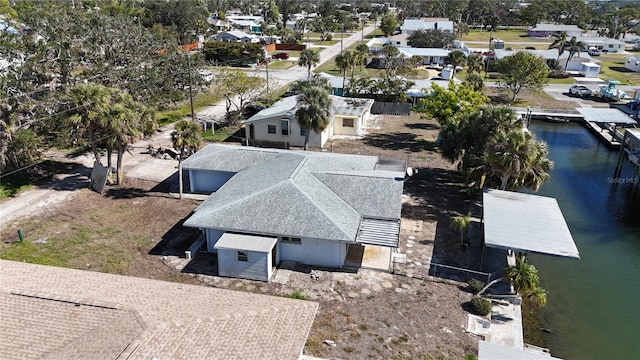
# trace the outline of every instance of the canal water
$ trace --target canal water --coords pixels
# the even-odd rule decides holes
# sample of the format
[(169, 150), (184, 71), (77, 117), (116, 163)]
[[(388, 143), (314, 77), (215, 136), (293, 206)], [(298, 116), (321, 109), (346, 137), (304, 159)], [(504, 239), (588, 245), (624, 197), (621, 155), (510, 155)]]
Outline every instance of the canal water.
[(548, 144), (550, 157), (555, 163), (550, 180), (539, 188), (538, 195), (556, 197), (582, 258), (578, 261), (531, 254), (529, 260), (538, 268), (542, 286), (548, 291), (548, 303), (541, 313), (543, 326), (550, 330), (548, 342), (552, 355), (565, 359), (640, 359), (640, 190), (633, 192), (629, 183), (632, 173), (631, 165), (627, 162), (618, 183), (611, 180), (618, 158), (618, 151), (611, 151), (579, 123), (557, 124), (533, 121), (529, 129)]

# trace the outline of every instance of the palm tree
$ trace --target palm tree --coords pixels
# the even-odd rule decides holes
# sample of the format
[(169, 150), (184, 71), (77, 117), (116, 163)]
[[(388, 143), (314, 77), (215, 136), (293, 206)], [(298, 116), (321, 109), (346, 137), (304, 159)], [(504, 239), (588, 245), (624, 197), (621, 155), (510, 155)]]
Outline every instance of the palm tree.
[(198, 125), (194, 122), (186, 119), (185, 120), (181, 120), (175, 123), (174, 131), (171, 134), (172, 143), (174, 148), (178, 150), (179, 154), (178, 162), (179, 161), (178, 171), (179, 177), (179, 198), (182, 199), (183, 187), (183, 183), (182, 162), (187, 153), (193, 153), (200, 148), (202, 141), (200, 129)]
[(472, 215), (468, 214), (465, 216), (457, 216), (452, 218), (450, 226), (452, 230), (461, 232), (460, 233), (461, 243), (461, 246), (464, 242), (464, 231), (468, 226), (471, 220), (471, 216)]
[(98, 144), (100, 137), (98, 134), (104, 123), (104, 118), (110, 105), (112, 92), (107, 88), (103, 86), (90, 83), (73, 86), (64, 97), (72, 111), (67, 120), (75, 129), (77, 136), (82, 137), (86, 136), (93, 152), (95, 157), (96, 163), (102, 165), (100, 154), (98, 152)]
[(559, 57), (563, 54), (567, 47), (567, 31), (563, 31), (559, 34), (553, 34), (554, 40), (550, 46), (549, 45), (549, 49), (557, 49), (558, 51), (558, 56), (556, 62), (556, 68), (560, 67), (559, 66)]
[(459, 66), (464, 66), (466, 63), (467, 57), (465, 53), (459, 50), (453, 50), (447, 55), (446, 60), (447, 63), (452, 65), (453, 67), (453, 76), (455, 77), (456, 72), (456, 68)]
[(471, 74), (477, 74), (481, 73), (484, 68), (484, 62), (480, 56), (473, 55), (469, 55), (467, 58), (467, 64), (468, 72)]
[(343, 88), (344, 90), (347, 70), (351, 69), (351, 81), (353, 81), (354, 73), (354, 69), (358, 62), (358, 56), (355, 51), (350, 49), (345, 49), (342, 53), (337, 55), (335, 59), (336, 64), (343, 73)]
[(114, 100), (107, 112), (105, 119), (106, 141), (109, 149), (115, 149), (117, 153), (117, 162), (116, 166), (117, 170), (116, 184), (121, 184), (124, 178), (123, 173), (123, 166), (124, 154), (130, 144), (151, 134), (155, 131), (156, 125), (152, 111), (141, 103), (134, 101), (132, 97), (128, 94), (121, 94), (114, 92), (112, 96)]
[(304, 150), (308, 150), (308, 142), (311, 129), (317, 133), (322, 132), (330, 123), (330, 111), (332, 104), (331, 99), (327, 90), (318, 86), (308, 86), (302, 88), (297, 98), (297, 108), (295, 115), (300, 126), (305, 129), (305, 133)]
[(367, 57), (369, 50), (368, 46), (366, 44), (362, 43), (358, 45), (357, 44), (356, 51), (359, 56), (360, 69), (361, 73), (363, 69), (363, 66), (367, 64)]
[(567, 42), (566, 48), (569, 53), (565, 65), (565, 70), (564, 68), (565, 73), (567, 71), (568, 63), (573, 57), (576, 53), (579, 55), (581, 51), (585, 51), (586, 45), (584, 42), (580, 41), (579, 42), (575, 36), (571, 38), (571, 40)]
[(522, 294), (535, 290), (539, 284), (539, 278), (536, 267), (530, 264), (529, 265), (525, 255), (516, 256), (516, 264), (505, 267), (503, 278), (511, 282), (515, 291)]
[(298, 61), (298, 65), (302, 67), (307, 67), (308, 73), (307, 79), (311, 79), (311, 67), (319, 64), (320, 60), (319, 53), (313, 50), (309, 49), (301, 50), (300, 56)]

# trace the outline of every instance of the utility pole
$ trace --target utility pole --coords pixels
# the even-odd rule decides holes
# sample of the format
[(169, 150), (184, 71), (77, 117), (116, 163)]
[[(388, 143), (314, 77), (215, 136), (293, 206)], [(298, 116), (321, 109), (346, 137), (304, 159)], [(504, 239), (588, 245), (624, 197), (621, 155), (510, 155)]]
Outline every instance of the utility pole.
[(192, 86), (191, 64), (190, 59), (190, 54), (189, 52), (187, 53), (188, 57), (188, 63), (189, 83), (189, 92), (190, 106), (192, 122), (196, 120), (195, 117), (193, 101)]
[(342, 55), (343, 49), (343, 44), (344, 28), (344, 23), (342, 23), (341, 37), (340, 42), (341, 46), (341, 50), (340, 51)]
[(269, 92), (269, 80), (268, 63), (269, 65), (268, 53), (265, 45), (264, 60), (265, 58), (266, 81), (266, 87), (267, 95)]

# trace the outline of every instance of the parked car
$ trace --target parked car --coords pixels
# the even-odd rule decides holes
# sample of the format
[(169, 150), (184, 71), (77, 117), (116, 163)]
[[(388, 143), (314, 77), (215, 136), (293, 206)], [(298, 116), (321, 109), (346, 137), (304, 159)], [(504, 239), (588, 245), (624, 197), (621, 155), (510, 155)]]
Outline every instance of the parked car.
[(283, 59), (285, 60), (290, 58), (289, 54), (285, 52), (281, 52), (273, 55), (272, 58), (277, 59)]
[(569, 90), (569, 94), (579, 97), (589, 97), (592, 95), (592, 91), (588, 88), (586, 86), (582, 85), (574, 84), (576, 85), (571, 86)]
[(601, 51), (598, 49), (594, 47), (590, 47), (587, 52), (591, 56), (597, 56), (601, 55)]

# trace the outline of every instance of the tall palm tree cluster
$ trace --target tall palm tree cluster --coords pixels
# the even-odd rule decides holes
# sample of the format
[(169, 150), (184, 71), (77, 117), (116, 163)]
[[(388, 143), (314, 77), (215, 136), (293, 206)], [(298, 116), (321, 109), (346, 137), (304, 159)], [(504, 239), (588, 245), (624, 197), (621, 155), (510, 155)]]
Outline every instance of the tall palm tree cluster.
[(107, 167), (111, 169), (111, 155), (114, 150), (117, 155), (117, 174), (116, 183), (120, 184), (123, 179), (123, 157), (129, 145), (139, 139), (151, 134), (157, 127), (151, 110), (139, 102), (134, 101), (130, 95), (119, 90), (89, 83), (74, 86), (64, 95), (64, 99), (71, 115), (65, 120), (66, 124), (70, 129), (72, 141), (79, 145), (87, 145), (91, 147), (97, 163), (103, 165), (99, 149), (103, 148), (107, 150)]
[(564, 31), (558, 34), (554, 34), (554, 40), (548, 49), (558, 49), (558, 56), (556, 62), (558, 68), (560, 67), (559, 63), (559, 59), (562, 54), (566, 51), (568, 52), (568, 56), (564, 66), (564, 71), (567, 71), (568, 64), (574, 56), (582, 51), (586, 51), (586, 45), (583, 41), (578, 41), (576, 37), (568, 38), (567, 32)]
[(463, 175), (466, 185), (471, 189), (481, 189), (485, 187), (498, 188), (504, 190), (517, 190), (523, 188), (530, 188), (536, 191), (549, 177), (549, 172), (553, 165), (552, 161), (548, 159), (548, 152), (546, 144), (535, 139), (534, 135), (529, 132), (523, 131), (523, 121), (510, 108), (503, 106), (484, 105), (478, 112), (470, 113), (458, 113), (442, 124), (440, 145), (444, 156), (457, 164)]

